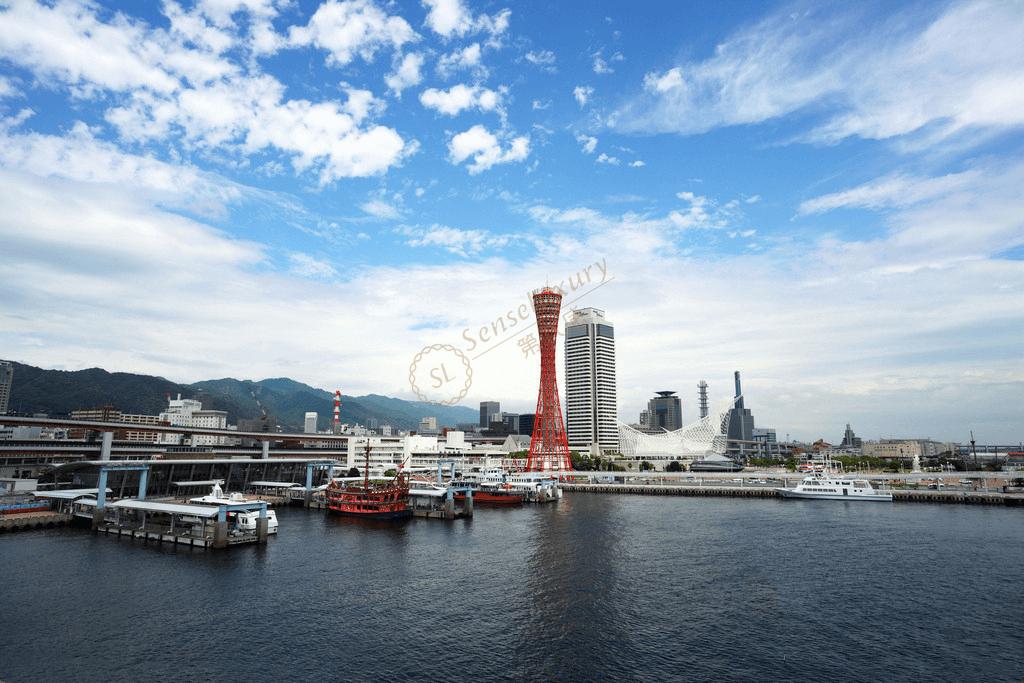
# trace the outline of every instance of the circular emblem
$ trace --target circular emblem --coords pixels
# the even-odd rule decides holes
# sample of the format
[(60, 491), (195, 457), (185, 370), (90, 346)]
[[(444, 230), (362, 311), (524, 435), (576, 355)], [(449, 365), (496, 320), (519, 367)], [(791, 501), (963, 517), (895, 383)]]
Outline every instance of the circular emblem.
[(454, 405), (465, 397), (472, 385), (472, 369), (469, 359), (460, 351), (450, 344), (432, 344), (424, 348), (414, 356), (409, 368), (409, 382), (413, 392), (423, 402), (440, 405)]

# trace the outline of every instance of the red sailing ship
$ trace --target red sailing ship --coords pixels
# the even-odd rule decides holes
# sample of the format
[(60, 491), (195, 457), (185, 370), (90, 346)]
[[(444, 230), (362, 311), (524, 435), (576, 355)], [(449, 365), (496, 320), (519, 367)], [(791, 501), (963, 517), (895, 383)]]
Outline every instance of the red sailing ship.
[(344, 515), (372, 519), (396, 519), (412, 517), (412, 511), (409, 505), (410, 487), (407, 474), (400, 472), (391, 480), (383, 483), (371, 482), (369, 478), (370, 460), (370, 445), (367, 439), (364, 477), (362, 482), (350, 482), (346, 485), (332, 480), (325, 491), (329, 510)]

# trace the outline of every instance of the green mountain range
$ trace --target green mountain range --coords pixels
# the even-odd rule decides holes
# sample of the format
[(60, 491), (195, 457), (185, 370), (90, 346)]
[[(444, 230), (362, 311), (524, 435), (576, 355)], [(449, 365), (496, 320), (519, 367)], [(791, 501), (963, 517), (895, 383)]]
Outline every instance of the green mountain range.
[[(200, 399), (206, 409), (227, 411), (229, 423), (261, 417), (260, 404), (285, 430), (302, 430), (305, 411), (316, 411), (319, 415), (319, 429), (327, 429), (333, 416), (333, 393), (286, 378), (271, 378), (257, 381), (228, 378), (202, 381), (191, 384), (179, 384), (161, 377), (108, 371), (98, 368), (75, 371), (49, 370), (15, 362), (9, 412), (24, 414), (66, 415), (76, 409), (100, 407), (109, 404), (125, 413), (157, 414), (166, 408), (168, 396)], [(443, 406), (372, 394), (363, 396), (342, 396), (341, 422), (367, 424), (371, 419), (402, 429), (416, 429), (422, 416), (436, 416), (439, 426), (453, 426), (459, 423), (477, 423), (479, 412), (464, 406)]]

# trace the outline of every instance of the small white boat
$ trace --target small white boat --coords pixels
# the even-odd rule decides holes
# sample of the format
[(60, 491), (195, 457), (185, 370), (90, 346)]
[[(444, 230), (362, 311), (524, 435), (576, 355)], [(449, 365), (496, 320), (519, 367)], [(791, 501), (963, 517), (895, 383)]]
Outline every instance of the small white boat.
[(827, 459), (823, 471), (806, 477), (794, 488), (775, 488), (782, 498), (818, 499), (858, 501), (892, 501), (892, 492), (879, 492), (874, 489), (869, 481), (842, 474), (840, 465), (838, 469)]
[[(200, 504), (226, 505), (249, 502), (243, 494), (236, 492), (225, 494), (219, 483), (215, 483), (210, 494), (189, 499), (189, 503)], [(228, 519), (238, 531), (256, 531), (259, 512), (255, 511), (234, 511), (228, 513)], [(276, 534), (278, 530), (278, 521), (274, 509), (267, 509), (268, 534)]]

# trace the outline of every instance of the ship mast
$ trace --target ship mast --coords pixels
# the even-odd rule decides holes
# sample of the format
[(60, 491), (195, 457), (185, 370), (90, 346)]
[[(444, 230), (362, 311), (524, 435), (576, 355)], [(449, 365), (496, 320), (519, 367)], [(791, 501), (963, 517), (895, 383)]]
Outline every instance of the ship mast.
[(369, 480), (370, 458), (370, 440), (368, 436), (367, 438), (365, 456), (364, 485), (364, 491), (369, 490)]

